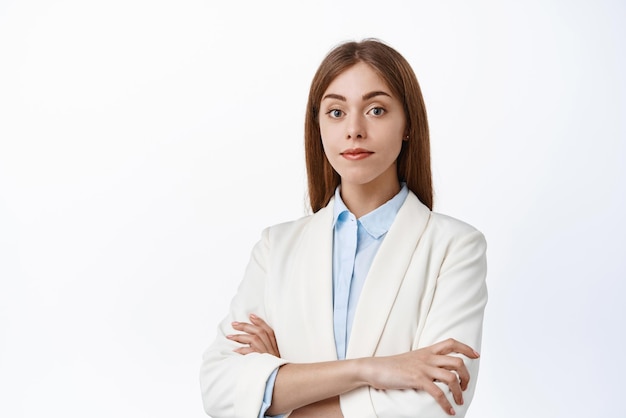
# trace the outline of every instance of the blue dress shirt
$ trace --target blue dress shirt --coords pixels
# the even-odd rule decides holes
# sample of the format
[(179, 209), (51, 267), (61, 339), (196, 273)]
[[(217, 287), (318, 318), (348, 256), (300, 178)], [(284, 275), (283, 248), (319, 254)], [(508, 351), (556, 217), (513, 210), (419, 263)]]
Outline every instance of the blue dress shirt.
[[(340, 186), (335, 190), (333, 250), (333, 319), (335, 342), (338, 359), (342, 361), (345, 357), (357, 304), (360, 295), (372, 262), (384, 238), (408, 194), (408, 188), (403, 182), (400, 192), (391, 199), (373, 211), (358, 219), (347, 208), (340, 195)], [(278, 369), (276, 369), (268, 379), (262, 407), (259, 414), (259, 418), (265, 418), (265, 413), (271, 404), (275, 379)]]
[(390, 200), (373, 211), (357, 219), (348, 209), (341, 198), (339, 188), (335, 191), (334, 221), (333, 264), (333, 282), (334, 332), (338, 360), (345, 359), (348, 344), (357, 304), (364, 284), (372, 262), (386, 234), (394, 220), (408, 193), (406, 185), (402, 184), (401, 191)]

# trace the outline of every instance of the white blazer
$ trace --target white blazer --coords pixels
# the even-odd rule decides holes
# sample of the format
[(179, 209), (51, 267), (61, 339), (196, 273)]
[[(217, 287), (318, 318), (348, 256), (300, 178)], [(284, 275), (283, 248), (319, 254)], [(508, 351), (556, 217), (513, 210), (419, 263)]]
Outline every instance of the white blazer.
[[(333, 201), (315, 214), (291, 222), (277, 225), (263, 231), (262, 238), (254, 248), (246, 272), (225, 319), (219, 325), (216, 339), (204, 353), (200, 374), (203, 404), (208, 415), (215, 417), (253, 418), (258, 416), (267, 379), (274, 369), (285, 363), (321, 362), (337, 359), (333, 331), (332, 273)], [(394, 355), (431, 345), (448, 338), (454, 338), (480, 351), (484, 309), (487, 301), (486, 276), (486, 245), (483, 235), (471, 226), (450, 217), (429, 211), (413, 193), (409, 193), (373, 261), (359, 300), (347, 351), (347, 358)], [(345, 418), (389, 417), (440, 418), (449, 417), (427, 392), (412, 390), (377, 390), (367, 386), (340, 395), (341, 409)], [(240, 345), (224, 337), (237, 332), (231, 326), (232, 321), (248, 322), (251, 312), (261, 317), (274, 329), (282, 358), (257, 353), (241, 355), (231, 351)], [(471, 376), (462, 407), (455, 404), (446, 385), (439, 384), (455, 407), (458, 417), (463, 417), (472, 398), (477, 379), (478, 361), (463, 357)]]

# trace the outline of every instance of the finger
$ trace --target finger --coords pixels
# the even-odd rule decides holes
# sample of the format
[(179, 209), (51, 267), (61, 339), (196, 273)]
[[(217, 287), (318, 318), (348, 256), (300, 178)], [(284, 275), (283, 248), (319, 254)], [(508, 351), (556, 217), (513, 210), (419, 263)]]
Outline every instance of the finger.
[(226, 338), (237, 342), (241, 344), (250, 344), (254, 341), (252, 341), (252, 336), (248, 334), (235, 334), (231, 335), (227, 335)]
[(432, 396), (435, 400), (443, 409), (447, 414), (451, 415), (455, 415), (455, 411), (442, 390), (434, 383), (431, 382), (425, 385), (424, 390)]
[(270, 350), (257, 335), (245, 334), (235, 334), (233, 335), (227, 335), (226, 338), (237, 342), (242, 344), (246, 344), (250, 346), (250, 348), (256, 352), (261, 353), (266, 353), (270, 352)]
[(254, 314), (250, 314), (250, 319), (253, 324), (262, 328), (269, 334), (273, 334), (273, 331), (271, 327), (261, 318)]
[(465, 355), (470, 358), (475, 359), (481, 355), (468, 345), (465, 344), (451, 338), (432, 345), (431, 347), (435, 354), (442, 354), (444, 355), (452, 353), (457, 353)]
[(470, 379), (470, 375), (464, 361), (459, 357), (440, 355), (433, 358), (432, 364), (438, 367), (457, 373), (461, 388), (463, 391), (466, 390)]
[(463, 405), (463, 399), (462, 392), (458, 377), (455, 373), (439, 368), (435, 368), (432, 374), (435, 380), (446, 384), (452, 393), (454, 401), (458, 405)]
[(269, 338), (273, 346), (277, 349), (276, 341), (276, 337), (275, 336), (274, 331), (262, 318), (254, 314), (250, 314), (250, 319), (253, 324), (260, 327), (261, 328), (265, 331)]
[(233, 322), (232, 324), (233, 328), (239, 331), (242, 331), (254, 337), (253, 341), (258, 339), (261, 346), (267, 350), (273, 347), (267, 334), (262, 328), (252, 324), (243, 322)]
[(268, 337), (269, 342), (276, 352), (279, 352), (274, 331), (263, 319), (254, 314), (250, 314), (250, 319), (253, 324), (262, 328), (266, 333)]
[(236, 335), (229, 335), (225, 337), (229, 339), (237, 342), (241, 344), (246, 344), (249, 346), (243, 347), (239, 347), (233, 350), (241, 354), (248, 354), (253, 352), (260, 353), (268, 353), (276, 356), (276, 353), (271, 351), (259, 344), (257, 339), (255, 339), (255, 336), (251, 336), (247, 334), (238, 334)]
[(244, 355), (256, 352), (256, 351), (249, 347), (242, 347), (238, 348), (233, 350), (233, 351), (238, 353)]
[(254, 325), (246, 322), (242, 322), (234, 321), (231, 324), (234, 329), (250, 333), (258, 332), (261, 329)]

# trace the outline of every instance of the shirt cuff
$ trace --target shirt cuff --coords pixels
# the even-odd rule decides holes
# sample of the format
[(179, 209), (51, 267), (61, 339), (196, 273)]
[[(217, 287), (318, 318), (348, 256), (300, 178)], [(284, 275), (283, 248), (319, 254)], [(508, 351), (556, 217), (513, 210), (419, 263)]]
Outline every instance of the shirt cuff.
[(265, 415), (265, 412), (270, 408), (271, 404), (276, 376), (277, 376), (278, 368), (276, 368), (272, 373), (267, 380), (266, 385), (265, 391), (261, 407), (258, 418), (283, 418), (285, 415), (277, 415), (273, 416)]

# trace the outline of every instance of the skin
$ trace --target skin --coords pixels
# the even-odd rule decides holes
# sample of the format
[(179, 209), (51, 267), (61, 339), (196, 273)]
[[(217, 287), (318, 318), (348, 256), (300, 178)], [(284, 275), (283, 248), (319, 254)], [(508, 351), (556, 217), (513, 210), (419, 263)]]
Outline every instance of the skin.
[[(358, 63), (336, 77), (330, 84), (322, 97), (319, 121), (322, 141), (327, 159), (341, 178), (341, 195), (346, 205), (358, 218), (379, 207), (400, 191), (400, 183), (397, 177), (396, 161), (406, 134), (406, 121), (402, 104), (393, 94), (381, 77), (366, 63)], [(362, 159), (350, 159), (350, 151), (359, 150), (368, 151), (361, 154)]]
[[(280, 368), (276, 379), (272, 404), (267, 413), (271, 415), (281, 414), (294, 410), (289, 418), (316, 417), (342, 417), (338, 395), (363, 386), (369, 386), (382, 390), (399, 389), (412, 389), (423, 390), (429, 393), (449, 415), (455, 415), (455, 411), (442, 390), (432, 382), (438, 381), (446, 383), (453, 394), (454, 402), (459, 405), (463, 404), (462, 392), (467, 388), (470, 378), (468, 370), (461, 359), (448, 355), (454, 353), (462, 354), (472, 359), (478, 358), (479, 354), (470, 347), (453, 339), (449, 339), (428, 347), (393, 356), (375, 357), (305, 364), (286, 364)], [(234, 350), (242, 355), (254, 352), (271, 354), (280, 357), (273, 331), (265, 321), (254, 315), (250, 315), (250, 323), (234, 322), (232, 327), (244, 333), (226, 336), (230, 339), (249, 346)]]
[[(369, 65), (361, 62), (347, 69), (335, 78), (324, 93), (320, 107), (320, 129), (326, 157), (341, 178), (341, 197), (351, 212), (360, 217), (379, 207), (399, 192), (400, 184), (397, 174), (396, 161), (406, 134), (406, 122), (402, 104), (391, 92), (388, 86)], [(444, 382), (449, 388), (457, 405), (463, 404), (462, 392), (467, 388), (470, 377), (466, 367), (461, 359), (450, 354), (462, 354), (473, 360), (480, 356), (470, 347), (451, 338), (427, 347), (398, 355), (305, 364), (290, 363), (280, 367), (276, 378), (271, 406), (266, 414), (275, 415), (293, 411), (289, 418), (324, 417), (329, 418), (342, 417), (339, 401), (339, 395), (363, 386), (384, 390), (401, 389), (423, 390), (430, 394), (450, 416), (456, 413), (443, 392), (434, 382)], [(263, 319), (251, 314), (249, 322), (235, 322), (231, 325), (238, 333), (226, 337), (244, 345), (234, 350), (244, 355), (254, 352), (280, 355), (273, 330)]]

